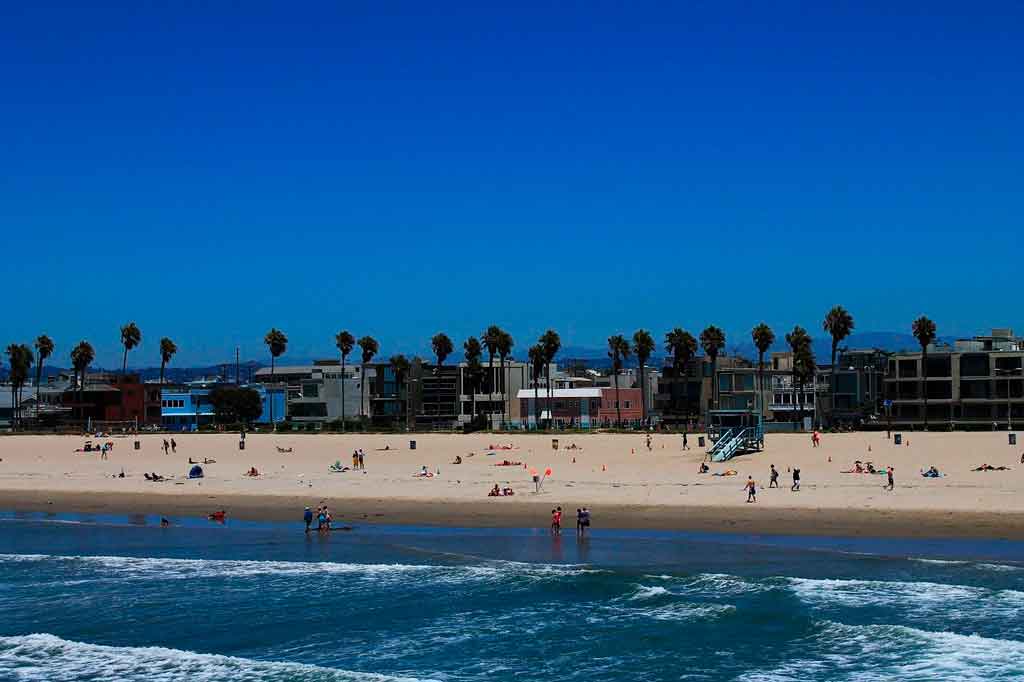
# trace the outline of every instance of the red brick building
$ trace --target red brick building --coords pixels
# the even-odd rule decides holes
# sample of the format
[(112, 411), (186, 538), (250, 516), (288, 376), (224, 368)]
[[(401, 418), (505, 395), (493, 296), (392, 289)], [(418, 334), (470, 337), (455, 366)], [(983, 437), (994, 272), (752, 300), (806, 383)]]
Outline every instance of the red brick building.
[(621, 413), (622, 424), (633, 424), (642, 419), (641, 390), (637, 388), (620, 388), (618, 392), (621, 410), (616, 409), (616, 393), (614, 388), (603, 387), (587, 388), (553, 388), (550, 406), (546, 388), (541, 387), (535, 394), (534, 389), (521, 389), (517, 395), (520, 405), (520, 414), (524, 417), (523, 424), (529, 428), (536, 428), (538, 417), (542, 424), (551, 421), (558, 427), (581, 428), (610, 427), (615, 425)]
[(137, 374), (88, 374), (83, 390), (69, 388), (63, 393), (61, 403), (66, 407), (71, 408), (73, 418), (82, 420), (127, 421), (137, 420), (139, 426), (147, 424), (160, 424), (160, 386), (141, 383)]

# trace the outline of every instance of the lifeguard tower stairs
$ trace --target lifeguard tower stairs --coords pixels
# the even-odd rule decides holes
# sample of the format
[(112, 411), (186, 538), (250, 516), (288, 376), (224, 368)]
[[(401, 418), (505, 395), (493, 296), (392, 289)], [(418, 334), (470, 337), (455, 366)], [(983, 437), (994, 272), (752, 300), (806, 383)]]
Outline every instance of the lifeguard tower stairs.
[(739, 454), (762, 451), (764, 444), (764, 424), (762, 415), (754, 411), (721, 409), (708, 411), (708, 436), (713, 443), (707, 452), (713, 462), (724, 462)]

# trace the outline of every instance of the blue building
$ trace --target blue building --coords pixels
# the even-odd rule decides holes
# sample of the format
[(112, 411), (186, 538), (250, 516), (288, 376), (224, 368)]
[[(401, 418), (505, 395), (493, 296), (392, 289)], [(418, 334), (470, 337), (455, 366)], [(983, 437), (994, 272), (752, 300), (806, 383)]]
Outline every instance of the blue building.
[[(163, 388), (161, 392), (161, 421), (163, 428), (170, 430), (189, 431), (197, 430), (199, 426), (213, 425), (215, 418), (214, 408), (210, 400), (210, 393), (219, 386), (229, 386), (233, 384), (216, 380), (190, 382), (180, 386)], [(257, 391), (261, 396), (262, 412), (255, 424), (270, 424), (272, 412), (274, 423), (284, 421), (287, 415), (287, 403), (285, 387), (266, 387), (260, 383), (241, 386)]]

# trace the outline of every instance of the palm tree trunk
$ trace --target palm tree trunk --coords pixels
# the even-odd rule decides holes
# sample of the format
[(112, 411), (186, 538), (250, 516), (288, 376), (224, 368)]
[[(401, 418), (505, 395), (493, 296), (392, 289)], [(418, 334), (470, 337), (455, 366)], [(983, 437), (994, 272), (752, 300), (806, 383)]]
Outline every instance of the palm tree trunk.
[(836, 361), (837, 344), (834, 340), (832, 345), (831, 360), (832, 369), (831, 376), (831, 391), (830, 414), (829, 424), (834, 422), (836, 410), (836, 385), (838, 376), (837, 372)]
[(928, 431), (928, 408), (927, 385), (927, 349), (924, 347), (922, 355), (922, 379), (921, 384), (924, 412), (924, 430)]
[(40, 356), (37, 366), (36, 381), (36, 408), (35, 413), (37, 421), (38, 420), (41, 395), (40, 394), (40, 386), (43, 363), (42, 357)]
[(345, 372), (346, 356), (342, 353), (341, 372), (341, 431), (345, 432), (345, 380), (346, 382)]
[(640, 362), (641, 383), (641, 387), (642, 393), (641, 397), (642, 407), (642, 419), (646, 420), (647, 416), (646, 397), (645, 382), (645, 378), (644, 363)]
[(539, 430), (539, 384), (536, 378), (534, 379), (535, 397), (534, 411), (535, 421), (535, 425)]
[[(270, 425), (273, 430), (274, 427), (274, 414), (273, 410), (274, 406), (273, 396), (272, 392), (268, 392), (268, 399), (270, 403)], [(272, 385), (274, 380), (275, 362), (275, 358), (272, 352), (271, 367), (272, 370), (271, 375), (271, 383)], [(197, 410), (197, 421), (198, 419), (198, 408)]]
[(165, 363), (166, 362), (162, 359), (161, 363), (160, 372), (160, 384), (163, 385), (164, 381)]
[(126, 361), (128, 349), (126, 344), (124, 349), (123, 358), (122, 375), (126, 375)]
[(504, 382), (505, 361), (504, 357), (500, 357), (500, 374), (498, 383), (499, 387), (499, 392), (502, 397), (501, 420), (501, 430), (505, 430), (505, 419), (507, 402), (505, 398), (505, 380)]
[[(489, 353), (488, 380), (489, 386), (488, 403), (488, 413), (490, 414), (493, 409), (492, 403), (493, 403), (494, 389), (493, 360), (493, 353)], [(490, 423), (489, 423), (487, 428), (491, 429)]]
[(546, 393), (547, 392), (549, 419), (548, 423), (549, 425), (553, 422), (552, 395), (552, 387), (550, 373), (550, 361), (545, 362)]
[(613, 377), (615, 388), (617, 419), (617, 428), (621, 428), (622, 424), (621, 419), (621, 404), (619, 396), (618, 371), (613, 368)]

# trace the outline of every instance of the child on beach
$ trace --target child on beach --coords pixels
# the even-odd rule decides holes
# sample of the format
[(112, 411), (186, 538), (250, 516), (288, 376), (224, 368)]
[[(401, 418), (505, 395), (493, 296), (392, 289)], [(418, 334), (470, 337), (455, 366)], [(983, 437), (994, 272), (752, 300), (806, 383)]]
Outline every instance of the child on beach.
[(552, 535), (560, 535), (561, 529), (560, 525), (561, 523), (562, 511), (561, 507), (552, 510), (551, 531)]

